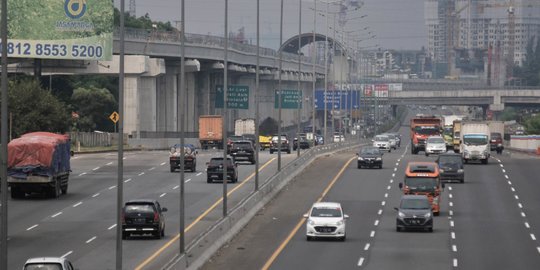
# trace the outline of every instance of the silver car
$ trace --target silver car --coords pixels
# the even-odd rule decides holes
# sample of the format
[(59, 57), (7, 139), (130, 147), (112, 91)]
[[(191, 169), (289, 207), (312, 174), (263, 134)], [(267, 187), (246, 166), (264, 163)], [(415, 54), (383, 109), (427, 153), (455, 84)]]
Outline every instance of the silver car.
[(391, 152), (392, 146), (391, 148), (391, 143), (389, 137), (386, 135), (376, 135), (372, 141), (374, 147), (377, 147), (382, 150), (387, 150), (385, 151)]

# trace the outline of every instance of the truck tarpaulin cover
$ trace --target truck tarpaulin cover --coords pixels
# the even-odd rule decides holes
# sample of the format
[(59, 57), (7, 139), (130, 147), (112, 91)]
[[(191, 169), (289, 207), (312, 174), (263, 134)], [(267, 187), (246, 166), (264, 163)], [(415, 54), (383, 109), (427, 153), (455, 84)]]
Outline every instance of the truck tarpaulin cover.
[(8, 145), (8, 175), (17, 178), (26, 178), (28, 174), (46, 176), (52, 176), (62, 172), (70, 172), (70, 140), (68, 136), (45, 132), (29, 133), (11, 141)]

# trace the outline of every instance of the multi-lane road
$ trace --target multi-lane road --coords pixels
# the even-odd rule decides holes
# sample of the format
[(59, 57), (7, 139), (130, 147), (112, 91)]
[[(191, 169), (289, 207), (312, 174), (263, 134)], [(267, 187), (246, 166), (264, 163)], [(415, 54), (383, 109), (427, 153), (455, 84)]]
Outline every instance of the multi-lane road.
[[(474, 164), (465, 165), (466, 180), (464, 184), (447, 183), (442, 198), (442, 214), (435, 217), (434, 232), (396, 232), (396, 211), (401, 195), (398, 185), (404, 176), (404, 168), (410, 160), (436, 160), (435, 156), (414, 155), (410, 153), (409, 139), (406, 128), (402, 126), (403, 141), (401, 149), (384, 155), (384, 169), (357, 169), (355, 151), (350, 151), (319, 159), (252, 220), (241, 233), (206, 264), (203, 269), (390, 269), (537, 269), (540, 264), (540, 194), (538, 187), (540, 169), (538, 157), (515, 153), (492, 156), (488, 165)], [(304, 213), (319, 199), (340, 202), (348, 216), (346, 242), (327, 240), (306, 242)]]
[[(8, 236), (9, 254), (8, 269), (20, 269), (28, 257), (65, 256), (71, 260), (77, 269), (115, 269), (117, 169), (117, 153), (97, 153), (76, 155), (71, 162), (72, 172), (70, 178), (68, 194), (55, 199), (36, 197), (9, 201), (9, 231)], [(180, 173), (169, 173), (168, 152), (164, 151), (125, 152), (124, 169), (124, 199), (148, 198), (160, 200), (161, 205), (167, 207), (165, 236), (162, 240), (139, 239), (123, 240), (123, 269), (158, 269), (178, 253), (179, 213), (179, 189)], [(223, 152), (203, 151), (198, 154), (197, 171), (193, 173), (189, 172), (185, 173), (186, 207), (186, 244), (221, 217), (222, 204), (220, 200), (223, 192), (221, 183), (207, 184), (205, 170), (207, 161), (213, 156), (221, 156)], [(233, 207), (254, 190), (254, 165), (240, 163), (239, 168), (239, 183), (229, 185), (229, 208)], [(260, 180), (265, 180), (275, 173), (277, 165), (276, 154), (270, 155), (267, 151), (260, 154)], [(283, 153), (283, 165), (296, 158), (296, 153), (288, 154)]]

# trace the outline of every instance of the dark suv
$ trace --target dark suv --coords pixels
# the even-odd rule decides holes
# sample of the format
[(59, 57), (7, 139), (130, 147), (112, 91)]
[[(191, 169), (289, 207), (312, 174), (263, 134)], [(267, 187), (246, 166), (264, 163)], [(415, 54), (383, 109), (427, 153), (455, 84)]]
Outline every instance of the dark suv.
[(253, 145), (251, 141), (245, 140), (243, 141), (239, 141), (233, 142), (233, 143), (230, 150), (230, 155), (233, 157), (234, 161), (242, 160), (246, 160), (250, 162), (251, 164), (255, 164), (255, 150)]
[[(283, 152), (287, 152), (289, 155), (291, 152), (291, 150), (288, 137), (286, 136), (288, 135), (281, 135), (281, 151)], [(270, 154), (274, 154), (273, 153), (278, 151), (278, 146), (279, 148), (278, 141), (279, 137), (278, 135), (274, 135), (273, 137), (272, 135), (270, 146)]]
[(232, 145), (234, 142), (244, 140), (244, 138), (243, 136), (231, 135), (233, 136), (228, 136), (227, 141), (227, 153), (230, 153), (230, 148), (231, 150)]
[[(223, 181), (223, 157), (213, 157), (207, 164), (207, 183), (212, 183), (216, 180)], [(234, 183), (238, 182), (238, 167), (231, 157), (228, 157), (226, 161), (227, 169), (227, 179)]]
[(122, 239), (126, 239), (132, 235), (135, 234), (143, 235), (148, 233), (158, 239), (164, 237), (165, 227), (165, 222), (163, 214), (168, 209), (164, 207), (162, 208), (158, 202), (154, 200), (148, 200), (142, 199), (140, 200), (131, 200), (126, 202), (122, 210)]
[(503, 139), (501, 133), (496, 132), (492, 132), (491, 134), (490, 132), (490, 149), (491, 151), (496, 150), (498, 145), (500, 144), (501, 146), (503, 143)]
[(301, 149), (309, 149), (310, 147), (309, 141), (308, 140), (306, 136), (306, 134), (302, 133), (300, 134), (298, 134), (298, 136), (294, 138), (293, 143), (293, 150), (296, 150), (299, 146), (300, 148)]
[(433, 215), (431, 205), (427, 196), (425, 195), (403, 195), (401, 199), (400, 206), (399, 208), (394, 208), (398, 213), (396, 220), (396, 231), (400, 231), (403, 229), (424, 229), (433, 232)]
[(357, 168), (359, 169), (363, 167), (377, 167), (382, 170), (383, 161), (382, 160), (382, 151), (377, 147), (369, 146), (365, 146), (360, 149), (359, 153), (357, 153), (358, 159), (357, 164)]
[(439, 155), (436, 161), (439, 167), (440, 181), (449, 180), (456, 180), (464, 184), (464, 170), (463, 159), (460, 154), (452, 153), (445, 153)]

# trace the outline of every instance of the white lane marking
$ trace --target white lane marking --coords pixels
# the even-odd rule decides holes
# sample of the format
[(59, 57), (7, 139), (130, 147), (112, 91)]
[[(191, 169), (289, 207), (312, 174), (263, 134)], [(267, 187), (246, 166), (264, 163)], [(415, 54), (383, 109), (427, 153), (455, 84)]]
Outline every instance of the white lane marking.
[(398, 166), (399, 166), (399, 163), (397, 161), (395, 165)]
[(116, 188), (116, 185), (114, 186), (112, 186), (107, 189), (111, 190), (113, 189)]
[(91, 196), (94, 198), (100, 195), (100, 193), (97, 193)]
[(106, 164), (108, 166), (113, 164), (113, 162), (110, 162)]
[(448, 188), (451, 192), (452, 190), (452, 186), (448, 186)]
[(383, 212), (383, 210), (381, 209), (378, 210), (378, 215), (381, 215)]
[(500, 167), (503, 168), (505, 166), (502, 164), (500, 164)]
[(86, 241), (87, 244), (91, 242), (97, 238), (95, 235), (94, 237), (93, 237)]
[(166, 164), (166, 162), (163, 162), (159, 165), (162, 166)]
[(26, 231), (29, 231), (39, 226), (40, 225), (36, 224), (26, 229)]
[(82, 176), (87, 174), (87, 172), (84, 172), (80, 174), (77, 176)]
[(155, 169), (155, 167), (153, 167), (148, 170), (151, 171)]
[(397, 168), (394, 168), (394, 171), (397, 171)]
[(97, 167), (91, 170), (95, 171), (99, 169), (101, 168), (99, 167)]
[(512, 192), (515, 192), (515, 190), (512, 186), (511, 188)]
[(379, 220), (377, 220), (374, 222), (374, 226), (378, 226), (379, 222)]
[(454, 267), (458, 267), (458, 262), (457, 258), (454, 258), (453, 261), (453, 265)]
[(173, 187), (173, 191), (174, 190), (179, 188), (179, 185), (175, 185), (177, 186)]
[(123, 157), (123, 160), (126, 160), (127, 157)]
[(61, 256), (61, 258), (64, 258), (68, 256), (74, 252), (72, 251), (70, 251)]
[(126, 183), (127, 183), (131, 181), (133, 179), (130, 178), (128, 179), (127, 179), (123, 182)]
[(509, 185), (512, 185), (512, 182), (511, 181), (507, 181)]
[(142, 172), (137, 175), (140, 176), (141, 176), (145, 174), (146, 173)]
[(450, 226), (453, 227), (454, 227), (454, 221), (450, 221)]
[(186, 180), (185, 179), (185, 183), (187, 183), (191, 181), (192, 179), (191, 178)]
[(504, 175), (506, 179), (509, 179), (508, 175), (504, 174), (506, 175)]
[(453, 252), (457, 252), (457, 246), (456, 245), (452, 245), (452, 248)]
[(196, 176), (200, 176), (202, 173), (203, 172), (199, 172)]
[(375, 235), (375, 231), (371, 231), (370, 236), (372, 239)]
[(388, 193), (385, 193), (384, 197), (387, 198), (388, 198)]
[(75, 204), (74, 203), (73, 207), (76, 207), (82, 204), (84, 202), (79, 202)]
[[(358, 262), (358, 266), (362, 266), (364, 261), (364, 257), (361, 257)], [(539, 251), (540, 253), (540, 249), (539, 247)]]
[(107, 229), (108, 230), (110, 230), (116, 227), (116, 224), (114, 224)]
[(521, 212), (522, 217), (526, 217), (525, 213), (523, 212)]
[(449, 206), (452, 207), (453, 206), (453, 202), (449, 202)]
[(387, 190), (390, 190), (391, 189), (391, 185), (388, 185), (387, 188)]
[(453, 215), (453, 211), (451, 210), (449, 210), (449, 215), (452, 216)]
[(519, 196), (517, 195), (514, 196), (516, 200), (519, 200)]
[(160, 198), (165, 196), (167, 194), (165, 193), (164, 193), (159, 196)]
[(503, 171), (501, 172), (506, 173), (506, 170), (504, 169), (501, 170)]
[(391, 178), (390, 183), (393, 183), (395, 181), (392, 179)]
[(536, 238), (534, 234), (530, 234), (531, 239), (535, 241), (536, 241)]
[(383, 207), (386, 203), (386, 201), (382, 201), (381, 204)]
[(528, 222), (526, 222), (524, 223), (525, 227), (529, 229), (530, 228), (530, 224), (529, 226)]
[(395, 177), (395, 173), (394, 174), (393, 172), (392, 177)]
[(523, 205), (520, 203), (518, 203), (518, 207), (521, 208), (523, 208)]
[(364, 248), (365, 252), (366, 251), (369, 249), (370, 245), (370, 243), (367, 243)]
[(538, 252), (540, 253), (540, 247), (537, 247)]
[(449, 197), (449, 198), (453, 198), (453, 196), (450, 192)]
[(62, 214), (63, 214), (63, 212), (59, 212), (51, 216), (51, 218), (54, 218)]
[(451, 232), (451, 238), (454, 239), (456, 238), (455, 233), (456, 232)]

